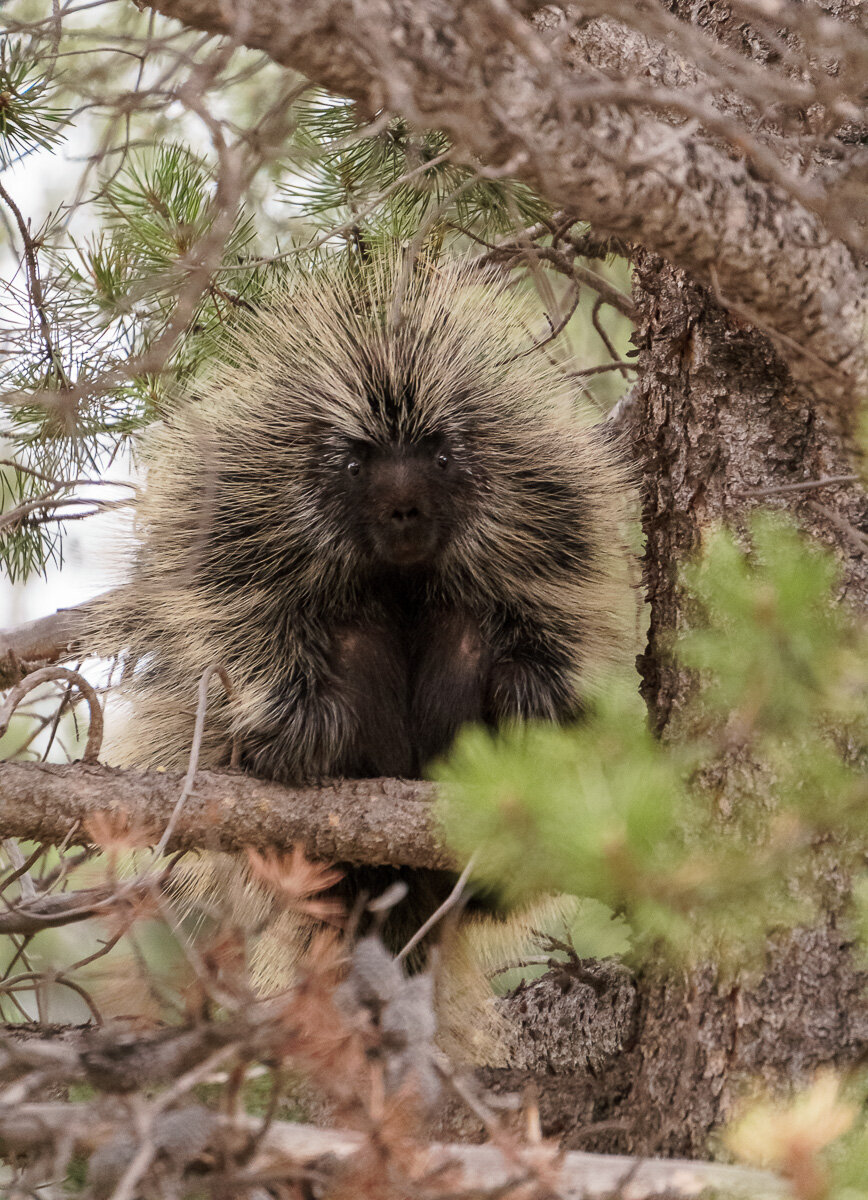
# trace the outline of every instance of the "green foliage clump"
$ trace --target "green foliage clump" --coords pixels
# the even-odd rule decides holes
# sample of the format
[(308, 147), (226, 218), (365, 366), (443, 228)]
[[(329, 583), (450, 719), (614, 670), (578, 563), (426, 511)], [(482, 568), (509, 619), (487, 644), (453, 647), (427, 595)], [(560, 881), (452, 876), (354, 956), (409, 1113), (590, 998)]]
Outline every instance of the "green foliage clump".
[(476, 854), (478, 877), (515, 905), (544, 890), (592, 897), (628, 917), (637, 951), (662, 945), (680, 959), (743, 962), (746, 955), (760, 953), (770, 931), (807, 919), (822, 897), (815, 883), (818, 845), (833, 830), (839, 839), (835, 852), (855, 864), (865, 841), (868, 787), (865, 769), (868, 639), (836, 595), (837, 575), (832, 559), (779, 519), (759, 515), (752, 524), (749, 552), (722, 530), (710, 537), (702, 559), (684, 574), (694, 601), (696, 627), (680, 638), (674, 653), (698, 676), (689, 736), (671, 744), (655, 739), (628, 685), (611, 687), (576, 728), (531, 727), (494, 736), (478, 728), (467, 731), (437, 776), (448, 785), (443, 817), (448, 835), (461, 854)]
[(297, 106), (298, 122), (289, 159), (295, 170), (279, 186), (284, 199), (324, 231), (342, 228), (350, 240), (374, 246), (417, 237), (420, 229), (438, 244), (464, 236), (476, 241), (504, 234), (547, 217), (551, 210), (529, 187), (506, 180), (483, 178), (470, 166), (449, 161), (450, 141), (444, 133), (434, 130), (417, 134), (400, 118), (391, 119), (384, 130), (367, 137), (353, 103), (317, 92)]
[(66, 111), (52, 103), (52, 77), (39, 63), (39, 59), (33, 48), (24, 42), (0, 42), (0, 168), (6, 168), (37, 147), (47, 148), (57, 143), (63, 135), (63, 127), (68, 118)]
[(705, 623), (681, 637), (677, 654), (684, 663), (709, 674), (709, 685), (703, 693), (703, 703), (749, 733), (773, 736), (795, 730), (816, 717), (818, 702), (825, 707), (841, 683), (840, 655), (848, 652), (846, 611), (832, 599), (839, 572), (832, 556), (804, 542), (795, 528), (770, 515), (755, 517), (751, 530), (752, 553), (747, 555), (731, 536), (718, 532), (710, 541), (706, 554), (683, 572), (686, 584), (705, 614)]

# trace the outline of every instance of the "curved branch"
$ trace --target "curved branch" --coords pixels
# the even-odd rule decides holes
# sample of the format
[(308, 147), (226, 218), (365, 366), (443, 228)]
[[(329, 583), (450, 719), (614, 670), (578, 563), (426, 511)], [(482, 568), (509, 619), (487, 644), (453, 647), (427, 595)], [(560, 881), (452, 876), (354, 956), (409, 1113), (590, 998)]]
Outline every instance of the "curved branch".
[(0, 709), (0, 736), (6, 733), (13, 714), (23, 698), (44, 683), (61, 680), (66, 681), (69, 686), (76, 686), (88, 704), (90, 716), (88, 736), (82, 760), (87, 763), (97, 763), (103, 735), (103, 718), (102, 709), (95, 689), (80, 673), (61, 666), (47, 666), (30, 673), (11, 689), (4, 704)]
[[(392, 110), (417, 126), (441, 127), (453, 138), (457, 157), (475, 158), (537, 187), (553, 204), (576, 211), (599, 231), (639, 242), (715, 288), (726, 305), (771, 336), (795, 376), (815, 393), (850, 406), (864, 393), (868, 371), (864, 326), (868, 295), (851, 251), (831, 237), (821, 218), (793, 197), (799, 192), (781, 164), (757, 144), (749, 161), (750, 130), (735, 140), (726, 118), (704, 103), (694, 118), (678, 126), (647, 114), (656, 92), (642, 81), (603, 77), (566, 13), (550, 5), (530, 25), (506, 5), (465, 5), (449, 0), (410, 4), (403, 0), (360, 0), (351, 6), (336, 0), (264, 0), (254, 8), (242, 0), (144, 0), (149, 6), (190, 26), (231, 37), (302, 73), (334, 92), (355, 98), (367, 111)], [(620, 29), (615, 21), (595, 23), (594, 37), (609, 40), (610, 61), (618, 62)], [(680, 93), (671, 87), (656, 108), (677, 105)]]
[[(323, 861), (418, 867), (454, 868), (454, 858), (438, 844), (432, 812), (433, 784), (393, 779), (345, 780), (317, 787), (292, 789), (241, 774), (197, 771), (195, 791), (188, 797), (164, 851), (203, 849), (237, 852), (245, 848), (286, 850), (301, 843), (312, 857)], [(142, 831), (156, 843), (171, 818), (184, 782), (180, 772), (128, 770), (79, 763), (63, 765), (11, 761), (0, 764), (0, 838), (15, 837), (49, 843), (90, 844), (96, 839), (86, 826), (99, 813), (125, 825), (140, 843)]]

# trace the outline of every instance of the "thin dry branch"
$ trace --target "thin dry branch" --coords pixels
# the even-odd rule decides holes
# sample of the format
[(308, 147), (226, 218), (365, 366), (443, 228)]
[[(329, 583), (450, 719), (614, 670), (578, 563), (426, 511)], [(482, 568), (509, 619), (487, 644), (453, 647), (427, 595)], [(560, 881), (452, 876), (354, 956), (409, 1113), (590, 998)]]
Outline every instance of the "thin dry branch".
[[(245, 848), (287, 850), (300, 843), (311, 857), (330, 862), (403, 865), (413, 867), (454, 868), (454, 859), (438, 844), (431, 807), (436, 791), (430, 783), (392, 779), (343, 780), (317, 787), (292, 789), (237, 773), (198, 771), (194, 791), (187, 797), (165, 851), (207, 849), (237, 852)], [(185, 777), (179, 772), (127, 770), (79, 763), (61, 765), (13, 761), (0, 764), (0, 838), (15, 837), (55, 844), (68, 838), (70, 844), (83, 845), (94, 841), (85, 824), (98, 813), (126, 822), (139, 835), (143, 830), (157, 842), (172, 816)]]
[(93, 687), (80, 673), (61, 666), (46, 666), (30, 673), (11, 689), (0, 711), (0, 736), (5, 734), (12, 716), (23, 698), (33, 690), (48, 682), (62, 680), (78, 688), (88, 705), (90, 714), (88, 737), (82, 760), (87, 763), (97, 763), (103, 735), (103, 714), (96, 691)]
[(106, 888), (93, 888), (80, 893), (69, 893), (41, 898), (31, 904), (0, 913), (0, 934), (32, 934), (48, 928), (54, 928), (88, 919), (102, 911), (101, 906), (111, 892)]
[(7, 191), (0, 183), (0, 198), (13, 213), (22, 241), (23, 253), (26, 269), (30, 301), (38, 322), (47, 362), (61, 385), (65, 387), (69, 384), (62, 362), (62, 358), (54, 342), (42, 284), (40, 277), (36, 251), (37, 244), (21, 211)]

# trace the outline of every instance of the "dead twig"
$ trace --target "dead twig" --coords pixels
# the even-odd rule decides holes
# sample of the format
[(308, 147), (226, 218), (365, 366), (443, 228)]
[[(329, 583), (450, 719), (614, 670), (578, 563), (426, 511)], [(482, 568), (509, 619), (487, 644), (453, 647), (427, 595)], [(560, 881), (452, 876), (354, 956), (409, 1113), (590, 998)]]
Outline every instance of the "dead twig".
[(97, 763), (103, 735), (103, 718), (102, 709), (95, 689), (79, 672), (60, 666), (50, 666), (41, 668), (29, 674), (9, 692), (6, 701), (0, 711), (0, 736), (6, 732), (11, 718), (18, 704), (30, 691), (44, 683), (56, 680), (65, 680), (77, 686), (87, 701), (90, 712), (90, 722), (87, 741), (82, 759), (84, 763)]
[(845, 474), (847, 475), (829, 476), (816, 479), (771, 486), (762, 488), (736, 491), (731, 494), (736, 498), (743, 499), (765, 498), (773, 496), (812, 490), (830, 486), (835, 486), (858, 482), (860, 478), (857, 474)]

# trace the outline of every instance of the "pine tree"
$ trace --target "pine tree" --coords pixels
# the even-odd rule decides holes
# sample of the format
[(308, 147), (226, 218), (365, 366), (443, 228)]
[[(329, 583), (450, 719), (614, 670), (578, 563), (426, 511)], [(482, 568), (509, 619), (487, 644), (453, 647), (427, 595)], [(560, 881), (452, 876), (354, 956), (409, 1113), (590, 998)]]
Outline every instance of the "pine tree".
[[(12, 10), (0, 70), (0, 208), (19, 266), (7, 286), (1, 404), (0, 559), (12, 582), (62, 563), (67, 524), (129, 502), (100, 492), (108, 472), (227, 353), (232, 323), (269, 301), (289, 272), (310, 270), (322, 256), (340, 256), (357, 272), (384, 250), (432, 260), (459, 254), (504, 273), (537, 298), (537, 353), (555, 357), (634, 445), (644, 478), (645, 580), (651, 604), (649, 643), (636, 671), (600, 682), (598, 699), (578, 728), (465, 733), (436, 776), (443, 786), (439, 809), (449, 846), (507, 906), (538, 905), (541, 892), (563, 894), (522, 946), (476, 946), (495, 978), (500, 1017), (539, 1043), (534, 1004), (586, 989), (614, 1053), (590, 1068), (584, 1043), (568, 1076), (517, 1055), (505, 1077), (539, 1086), (543, 1118), (571, 1144), (631, 1153), (708, 1154), (708, 1131), (726, 1120), (725, 1153), (782, 1171), (796, 1200), (857, 1200), (866, 1190), (865, 1080), (854, 1069), (865, 1049), (858, 1011), (841, 1017), (846, 1029), (826, 1047), (816, 1037), (843, 994), (859, 1006), (858, 965), (868, 943), (868, 888), (865, 883), (868, 650), (864, 620), (865, 547), (851, 429), (839, 437), (820, 402), (808, 422), (787, 405), (794, 383), (764, 333), (638, 245), (596, 234), (578, 210), (557, 208), (510, 168), (490, 165), (410, 110), (394, 116), (313, 86), (258, 52), (213, 42), (132, 8), (105, 19), (33, 17), (25, 4)], [(177, 963), (186, 934), (167, 920), (142, 951), (135, 922), (116, 929), (131, 962), (146, 962), (153, 993), (148, 1016), (166, 1026), (242, 1020), (241, 945), (209, 928), (187, 977)], [(136, 833), (97, 821), (89, 832), (109, 873), (89, 892), (89, 858), (7, 838), (1, 894), (21, 912), (70, 878), (88, 916), (135, 862)], [(44, 913), (39, 931), (16, 933), (0, 986), (0, 1012), (10, 1025), (46, 1008), (65, 989), (96, 997), (80, 947), (59, 941)], [(13, 758), (55, 756), (61, 716), (82, 745), (86, 694), (66, 676), (4, 729), (3, 754)], [(34, 229), (23, 201), (22, 166), (84, 137), (92, 150), (69, 202)], [(265, 855), (256, 869), (318, 916), (329, 873)], [(779, 1054), (754, 1012), (777, 998), (768, 978), (804, 988), (805, 1043), (797, 1045), (785, 1012)], [(354, 1058), (315, 1059), (296, 1038), (287, 1061), (305, 1066), (342, 1112), (353, 1108), (332, 1078), (369, 1079)], [(260, 1102), (245, 1073), (257, 1057), (274, 1064), (247, 1028), (237, 1035), (241, 1065), (218, 1103)], [(162, 1186), (148, 1171), (159, 1156), (173, 1187), (186, 1167), (155, 1125), (150, 1157), (128, 1188)], [(328, 1007), (336, 949), (323, 941), (307, 987)], [(751, 478), (756, 503), (798, 512), (728, 516)], [(774, 1095), (736, 1107), (749, 1065)], [(123, 1187), (121, 1171), (91, 1160), (89, 1187)], [(847, 490), (843, 517), (814, 499), (816, 485)], [(630, 998), (629, 1034), (606, 1007), (606, 991)], [(817, 948), (832, 984), (826, 997), (810, 954)], [(756, 1054), (735, 1049), (743, 1023), (756, 1038)], [(690, 1116), (667, 1113), (661, 1095), (691, 1105)], [(24, 1171), (30, 1187), (50, 1177), (37, 1161)], [(732, 1075), (714, 1065), (731, 1035)], [(853, 238), (852, 231), (828, 217), (829, 237)], [(681, 1058), (658, 1051), (668, 1027)], [(193, 1109), (183, 1108), (185, 1137), (195, 1143)], [(27, 959), (35, 951), (62, 965), (43, 969)], [(269, 1115), (283, 1095), (278, 1062)], [(366, 1175), (354, 1194), (381, 1195)], [(294, 1013), (309, 1042), (317, 1025)], [(105, 1083), (88, 1076), (87, 1104)], [(17, 683), (21, 664), (12, 656), (7, 683)], [(628, 395), (638, 353), (643, 376)], [(810, 1081), (814, 1066), (842, 1069)], [(349, 977), (364, 992), (358, 960)], [(819, 480), (812, 463), (832, 463)], [(848, 538), (856, 561), (841, 559)]]

